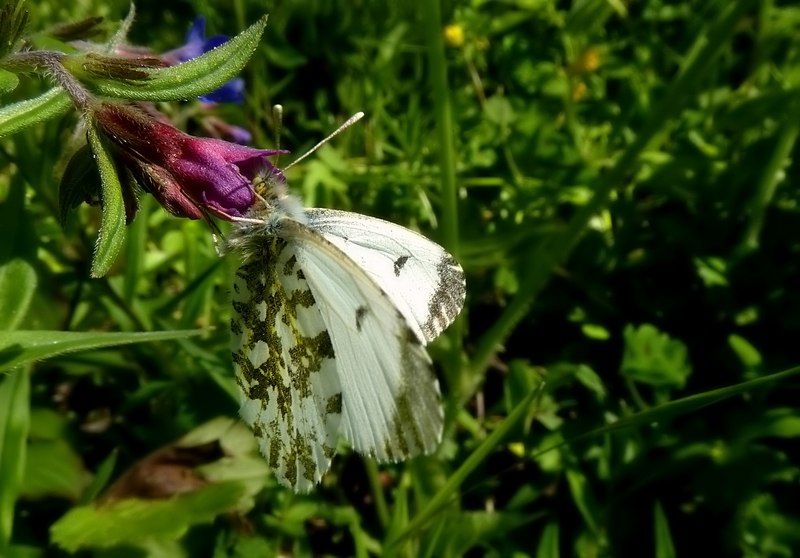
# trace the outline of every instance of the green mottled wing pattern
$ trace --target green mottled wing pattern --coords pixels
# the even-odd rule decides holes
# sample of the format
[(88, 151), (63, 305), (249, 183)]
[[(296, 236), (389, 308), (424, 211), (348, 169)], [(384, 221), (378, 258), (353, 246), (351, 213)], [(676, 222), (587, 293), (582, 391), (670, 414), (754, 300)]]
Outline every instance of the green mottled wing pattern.
[(308, 285), (315, 298), (332, 343), (342, 395), (341, 434), (354, 450), (382, 461), (395, 461), (433, 452), (441, 440), (443, 417), (439, 387), (422, 340), (386, 291), (361, 267), (339, 248), (319, 232), (300, 223), (288, 220), (282, 223), (281, 232), (306, 275)]
[(332, 341), (316, 301), (293, 252), (282, 238), (272, 237), (264, 240), (256, 257), (252, 257), (237, 270), (234, 280), (232, 298), (231, 347), (237, 383), (241, 390), (241, 416), (252, 428), (259, 442), (260, 449), (281, 483), (305, 493), (318, 482), (329, 467), (334, 452), (342, 414), (342, 393), (337, 373)]

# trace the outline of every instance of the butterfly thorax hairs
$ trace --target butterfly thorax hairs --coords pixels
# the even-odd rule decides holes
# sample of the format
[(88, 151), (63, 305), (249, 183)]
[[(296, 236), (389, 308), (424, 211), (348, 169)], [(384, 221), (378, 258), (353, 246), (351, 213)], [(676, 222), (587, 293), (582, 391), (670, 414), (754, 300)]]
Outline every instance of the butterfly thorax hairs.
[(307, 217), (301, 201), (289, 192), (283, 172), (270, 164), (262, 170), (253, 181), (253, 187), (257, 198), (243, 218), (234, 218), (234, 226), (226, 240), (227, 251), (235, 251), (240, 253), (244, 263), (260, 256), (265, 238), (276, 238), (282, 235), (282, 224), (287, 220), (295, 221), (303, 224), (307, 224)]

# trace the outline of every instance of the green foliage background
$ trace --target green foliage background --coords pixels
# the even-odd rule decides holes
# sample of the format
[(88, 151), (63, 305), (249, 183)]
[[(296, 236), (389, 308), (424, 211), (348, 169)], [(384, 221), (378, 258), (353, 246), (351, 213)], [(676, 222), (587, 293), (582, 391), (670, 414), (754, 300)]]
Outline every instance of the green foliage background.
[[(238, 413), (228, 347), (228, 285), (237, 261), (218, 257), (207, 225), (176, 219), (145, 198), (119, 259), (105, 278), (89, 278), (99, 211), (85, 206), (59, 226), (58, 182), (77, 122), (74, 113), (0, 140), (0, 363), (7, 372), (0, 384), (0, 555), (235, 556), (290, 554), (449, 556), (792, 556), (800, 546), (798, 384), (792, 368), (800, 359), (800, 232), (798, 167), (800, 7), (781, 1), (546, 0), (433, 2), (299, 1), (163, 2), (140, 0), (130, 39), (159, 53), (178, 46), (196, 13), (206, 16), (210, 33), (236, 34), (267, 12), (270, 18), (261, 45), (246, 68), (247, 103), (219, 108), (220, 115), (253, 131), (255, 146), (275, 146), (274, 102), (285, 107), (280, 145), (300, 154), (357, 110), (368, 116), (288, 174), (291, 186), (308, 204), (373, 214), (421, 230), (456, 253), (467, 273), (468, 297), (464, 318), (430, 349), (442, 379), (447, 415), (446, 437), (438, 454), (385, 468), (342, 449), (324, 483), (309, 495), (298, 496), (278, 487), (238, 427), (209, 421)], [(197, 442), (220, 437), (229, 457), (222, 470), (203, 469), (208, 487), (166, 500), (134, 501), (114, 511), (89, 504), (132, 463), (189, 433)], [(118, 22), (129, 9), (125, 1), (31, 2), (31, 30), (95, 14)], [(46, 85), (24, 78), (3, 104), (43, 91)], [(195, 103), (164, 105), (178, 124), (190, 126)], [(61, 346), (53, 331), (86, 332), (77, 345)]]

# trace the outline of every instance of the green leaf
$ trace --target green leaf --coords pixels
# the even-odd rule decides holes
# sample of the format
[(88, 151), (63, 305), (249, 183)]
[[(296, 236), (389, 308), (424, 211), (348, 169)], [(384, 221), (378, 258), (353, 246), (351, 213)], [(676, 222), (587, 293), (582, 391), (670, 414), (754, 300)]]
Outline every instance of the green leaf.
[(650, 324), (644, 324), (637, 329), (630, 325), (626, 326), (624, 333), (625, 341), (625, 349), (621, 366), (621, 373), (632, 380), (658, 387), (679, 388), (683, 387), (691, 371), (691, 367), (688, 362), (688, 352), (686, 347), (682, 342), (671, 338)]
[(125, 235), (126, 215), (121, 183), (113, 159), (93, 125), (89, 125), (87, 132), (88, 139), (98, 167), (102, 188), (102, 214), (101, 223), (92, 263), (91, 275), (96, 278), (104, 276), (113, 264), (125, 241)]
[(654, 527), (655, 535), (655, 558), (676, 558), (676, 553), (670, 532), (668, 521), (660, 502), (656, 502), (655, 507)]
[(24, 9), (24, 0), (7, 0), (0, 10), (0, 57), (6, 56), (15, 48), (23, 33), (29, 18), (29, 12)]
[(748, 368), (755, 368), (762, 364), (762, 357), (760, 353), (748, 340), (741, 336), (736, 334), (731, 334), (728, 338), (728, 342), (731, 348), (736, 354), (743, 365)]
[(120, 332), (76, 332), (54, 331), (16, 331), (4, 333), (0, 341), (0, 371), (9, 369), (35, 361), (54, 357), (65, 353), (137, 343), (178, 339), (200, 334), (202, 330), (175, 330), (173, 331), (124, 333)]
[(72, 105), (71, 101), (62, 88), (56, 87), (36, 98), (11, 104), (0, 108), (0, 137), (11, 135), (31, 126), (60, 116), (66, 113)]
[(0, 330), (12, 330), (17, 328), (26, 314), (37, 285), (37, 276), (33, 267), (28, 261), (17, 258), (0, 265)]
[(559, 558), (561, 555), (559, 549), (559, 524), (556, 522), (550, 522), (545, 527), (542, 532), (536, 552), (536, 558)]
[(73, 154), (65, 168), (59, 186), (59, 220), (62, 226), (65, 225), (69, 212), (88, 200), (100, 200), (102, 193), (102, 186), (97, 165), (92, 156), (92, 152), (88, 145), (84, 145)]
[(14, 73), (0, 68), (0, 94), (4, 94), (13, 91), (18, 86), (19, 82), (18, 76)]
[(33, 228), (32, 220), (25, 216), (25, 189), (21, 181), (14, 180), (6, 198), (0, 204), (0, 281), (0, 331), (15, 329), (20, 326), (28, 311), (37, 283), (37, 275), (32, 263), (36, 257), (38, 238)]
[(18, 258), (22, 258), (29, 262), (33, 262), (37, 260), (38, 237), (33, 225), (33, 219), (28, 218), (26, 212), (26, 194), (24, 182), (16, 175), (9, 186), (10, 190), (5, 198), (0, 204), (0, 256), (0, 262), (8, 262)]
[(566, 472), (566, 477), (572, 496), (573, 501), (587, 525), (593, 533), (598, 533), (598, 523), (596, 519), (599, 507), (596, 499), (591, 490), (588, 480), (581, 470), (576, 467), (570, 466)]
[(10, 543), (13, 527), (14, 507), (25, 469), (28, 431), (30, 423), (30, 379), (28, 370), (24, 369), (8, 375), (0, 383), (0, 487), (0, 555), (5, 555), (4, 551)]
[(103, 95), (120, 98), (155, 102), (160, 101), (188, 100), (212, 91), (238, 75), (252, 55), (257, 47), (267, 22), (267, 17), (265, 16), (244, 31), (220, 46), (199, 57), (177, 65), (162, 69), (142, 69), (150, 78), (139, 82), (128, 82), (100, 79), (93, 80), (89, 85)]
[(80, 502), (82, 504), (87, 504), (95, 499), (103, 490), (108, 484), (115, 469), (118, 453), (118, 449), (115, 448), (103, 461), (100, 465), (94, 477), (82, 496)]
[(51, 536), (54, 543), (68, 551), (74, 552), (82, 548), (105, 548), (121, 545), (138, 545), (153, 541), (166, 541), (179, 539), (192, 525), (212, 522), (217, 516), (235, 509), (243, 492), (242, 484), (234, 482), (229, 482), (209, 486), (199, 490), (178, 495), (168, 500), (152, 500), (124, 499), (105, 506), (85, 506), (72, 509), (51, 527)]
[(75, 501), (79, 498), (83, 488), (88, 482), (88, 475), (80, 458), (64, 438), (53, 440), (31, 440), (27, 448), (26, 464), (20, 494), (32, 499), (39, 499), (51, 496), (56, 496)]

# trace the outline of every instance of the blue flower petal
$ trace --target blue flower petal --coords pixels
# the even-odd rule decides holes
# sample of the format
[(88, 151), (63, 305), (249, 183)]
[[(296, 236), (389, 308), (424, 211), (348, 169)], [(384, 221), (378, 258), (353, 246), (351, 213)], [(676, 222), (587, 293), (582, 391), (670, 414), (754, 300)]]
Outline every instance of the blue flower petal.
[(211, 103), (231, 103), (242, 104), (245, 99), (245, 84), (243, 78), (234, 78), (219, 88), (209, 93), (198, 97), (201, 101)]

